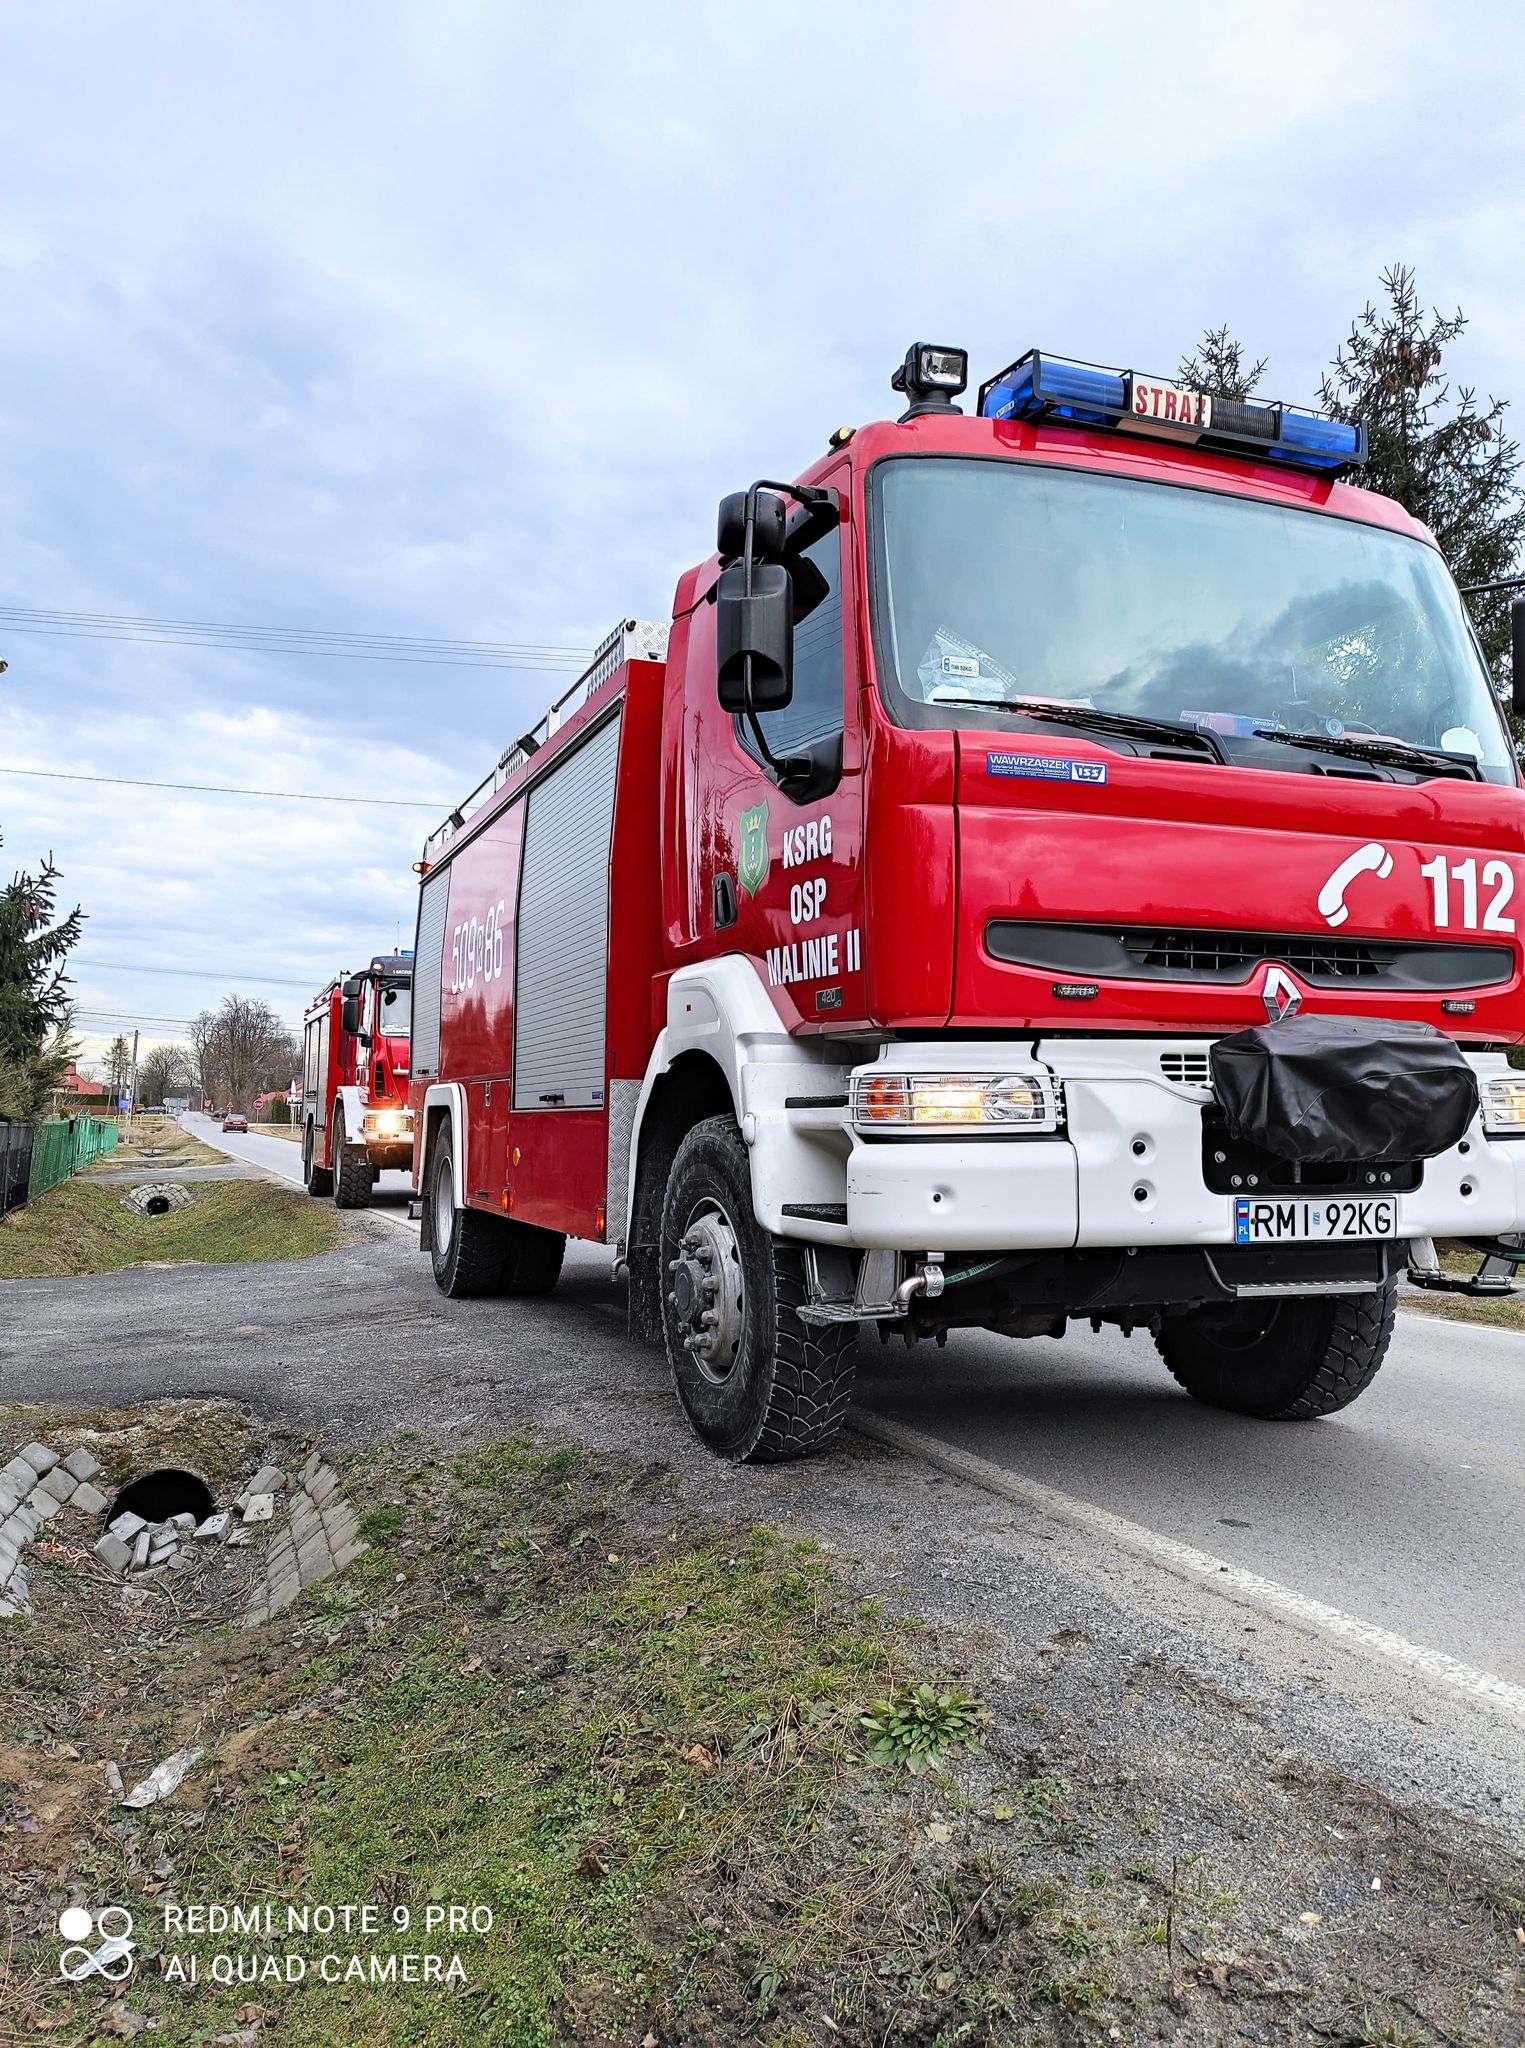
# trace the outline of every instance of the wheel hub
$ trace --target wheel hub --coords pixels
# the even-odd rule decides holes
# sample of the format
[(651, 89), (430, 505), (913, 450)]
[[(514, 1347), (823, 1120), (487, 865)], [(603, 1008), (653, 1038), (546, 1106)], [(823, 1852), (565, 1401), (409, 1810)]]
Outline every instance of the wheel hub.
[(434, 1243), (442, 1253), (449, 1244), (454, 1226), (454, 1210), (453, 1187), (450, 1173), (443, 1171), (436, 1171), (434, 1190)]
[(668, 1299), (682, 1344), (708, 1378), (719, 1383), (729, 1377), (739, 1355), (746, 1321), (738, 1241), (728, 1218), (712, 1205), (692, 1215), (679, 1243), (679, 1255), (667, 1264), (670, 1281)]

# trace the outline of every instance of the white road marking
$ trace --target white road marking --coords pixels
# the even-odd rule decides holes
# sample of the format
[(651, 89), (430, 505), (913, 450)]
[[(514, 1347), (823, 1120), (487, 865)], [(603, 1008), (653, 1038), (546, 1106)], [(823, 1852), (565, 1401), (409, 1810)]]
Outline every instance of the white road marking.
[(997, 1465), (915, 1429), (855, 1409), (848, 1425), (859, 1433), (918, 1456), (950, 1474), (1145, 1554), (1171, 1571), (1365, 1649), (1525, 1718), (1525, 1686), (1512, 1682), (1152, 1530), (1143, 1525)]

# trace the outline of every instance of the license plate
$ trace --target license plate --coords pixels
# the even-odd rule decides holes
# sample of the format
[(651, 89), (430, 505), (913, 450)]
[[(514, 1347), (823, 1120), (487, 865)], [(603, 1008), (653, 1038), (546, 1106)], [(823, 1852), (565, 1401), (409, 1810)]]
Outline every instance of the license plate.
[(1394, 1197), (1381, 1198), (1304, 1200), (1235, 1198), (1233, 1205), (1233, 1241), (1240, 1244), (1306, 1240), (1363, 1240), (1395, 1238), (1398, 1234), (1398, 1204)]

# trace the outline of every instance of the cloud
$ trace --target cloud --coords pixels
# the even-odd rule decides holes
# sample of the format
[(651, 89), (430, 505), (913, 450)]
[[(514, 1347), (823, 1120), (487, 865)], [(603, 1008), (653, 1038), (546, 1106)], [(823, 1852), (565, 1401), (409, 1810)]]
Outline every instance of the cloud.
[[(1032, 345), (1163, 368), (1221, 318), (1273, 362), (1267, 390), (1302, 401), (1386, 260), (1417, 260), (1427, 296), (1475, 315), (1457, 367), (1508, 396), (1522, 311), (1522, 18), (1503, 5), (1473, 9), (1466, 36), (1439, 34), (1427, 7), (1277, 5), (1244, 19), (1215, 6), (1073, 6), (1043, 28), (1028, 9), (898, 4), (769, 10), (467, 4), (211, 10), (180, 0), (118, 16), (65, 0), (5, 16), (0, 372), (0, 602), (108, 612), (591, 646), (618, 615), (666, 616), (677, 574), (707, 551), (722, 491), (810, 460), (832, 427), (885, 412), (888, 374), (912, 337), (965, 342), (985, 372)], [(52, 844), (91, 915), (80, 993), (165, 1016), (215, 1000), (243, 970), (314, 982), (407, 929), (415, 846), (428, 817), (0, 780), (0, 826), (17, 861)], [(0, 634), (0, 761), (333, 791), (463, 792), (561, 686), (555, 675), (249, 656)], [(173, 967), (173, 975), (89, 967), (91, 956)]]

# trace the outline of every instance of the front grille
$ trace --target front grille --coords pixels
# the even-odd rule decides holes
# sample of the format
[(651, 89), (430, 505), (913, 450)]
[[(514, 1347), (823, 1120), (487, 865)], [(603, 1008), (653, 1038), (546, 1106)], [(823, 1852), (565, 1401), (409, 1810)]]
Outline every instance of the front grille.
[(1514, 968), (1512, 949), (1503, 946), (1169, 926), (1119, 924), (1094, 925), (995, 920), (986, 927), (986, 947), (997, 960), (1071, 978), (1243, 983), (1266, 963), (1281, 963), (1311, 987), (1429, 992), (1473, 988), (1508, 980)]

